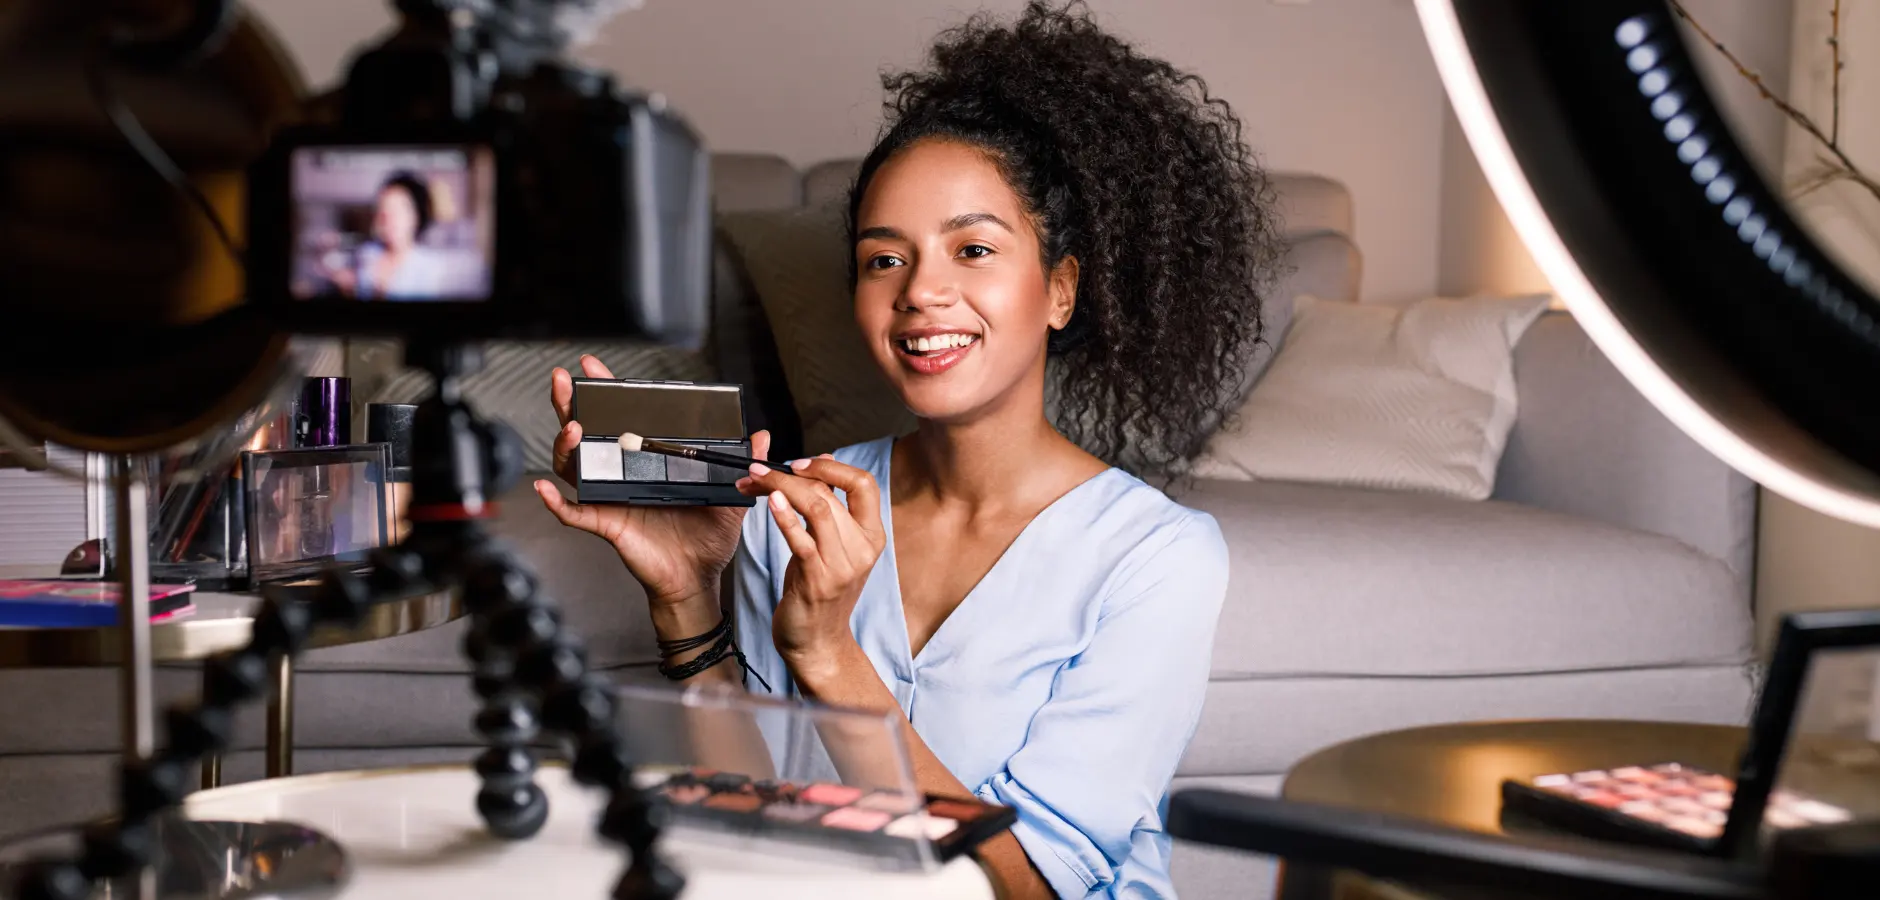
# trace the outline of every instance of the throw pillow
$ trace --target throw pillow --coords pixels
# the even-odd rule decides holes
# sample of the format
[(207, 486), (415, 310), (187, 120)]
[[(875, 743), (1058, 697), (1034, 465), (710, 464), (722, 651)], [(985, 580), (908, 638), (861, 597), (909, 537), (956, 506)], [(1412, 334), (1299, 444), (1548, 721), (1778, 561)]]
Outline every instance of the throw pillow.
[(869, 353), (853, 317), (852, 296), (846, 282), (846, 254), (842, 214), (832, 203), (800, 210), (728, 212), (719, 214), (719, 234), (729, 242), (763, 307), (801, 423), (805, 454), (815, 454), (913, 429), (914, 420)]
[(1496, 469), (1515, 419), (1517, 402), (1511, 353), (1524, 332), (1548, 306), (1546, 296), (1467, 299), (1431, 298), (1401, 307), (1321, 300), (1308, 295), (1298, 298), (1285, 341), (1231, 426), (1215, 437), (1194, 471), (1199, 477), (1234, 480), (1279, 480), (1430, 492), (1480, 501), (1492, 493)]

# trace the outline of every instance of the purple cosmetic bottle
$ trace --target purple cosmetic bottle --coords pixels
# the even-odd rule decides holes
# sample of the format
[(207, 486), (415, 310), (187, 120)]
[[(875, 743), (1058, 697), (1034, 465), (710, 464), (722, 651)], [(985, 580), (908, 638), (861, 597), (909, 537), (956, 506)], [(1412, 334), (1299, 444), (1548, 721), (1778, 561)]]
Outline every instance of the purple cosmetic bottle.
[[(306, 377), (295, 407), (295, 444), (298, 449), (342, 446), (351, 443), (350, 379), (345, 377)], [(350, 522), (344, 510), (336, 508), (334, 474), (324, 469), (311, 469), (305, 475), (297, 503), (298, 551), (302, 559), (332, 556), (337, 549), (350, 544)]]
[(295, 446), (303, 448), (342, 446), (351, 443), (352, 427), (351, 420), (350, 379), (345, 377), (306, 377), (296, 407)]

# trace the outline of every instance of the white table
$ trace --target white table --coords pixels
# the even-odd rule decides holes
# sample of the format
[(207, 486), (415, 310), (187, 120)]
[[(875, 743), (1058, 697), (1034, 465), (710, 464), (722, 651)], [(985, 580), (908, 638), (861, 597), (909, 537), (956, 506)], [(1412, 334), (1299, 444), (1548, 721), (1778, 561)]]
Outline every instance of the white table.
[[(566, 898), (606, 900), (625, 867), (625, 852), (595, 835), (595, 825), (606, 801), (602, 793), (574, 783), (564, 767), (544, 767), (536, 780), (550, 797), (551, 817), (540, 833), (526, 841), (508, 842), (488, 836), (473, 806), (479, 780), (466, 766), (445, 766), (307, 775), (236, 785), (194, 794), (186, 801), (185, 814), (195, 820), (286, 820), (320, 830), (342, 843), (352, 863), (353, 877), (338, 896), (347, 900), (422, 900), (426, 898)], [(931, 873), (872, 872), (723, 845), (674, 829), (661, 840), (662, 852), (688, 876), (685, 900), (994, 900), (995, 894), (983, 869), (971, 858), (959, 858)]]

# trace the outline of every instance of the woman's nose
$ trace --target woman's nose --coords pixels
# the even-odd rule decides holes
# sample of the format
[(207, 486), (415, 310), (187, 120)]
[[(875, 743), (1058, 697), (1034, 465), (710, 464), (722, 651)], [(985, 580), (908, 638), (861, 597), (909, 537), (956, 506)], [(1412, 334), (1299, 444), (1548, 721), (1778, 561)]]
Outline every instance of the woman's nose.
[(939, 308), (951, 305), (959, 300), (960, 294), (958, 285), (945, 277), (933, 267), (917, 263), (912, 265), (903, 293), (903, 305), (910, 311)]

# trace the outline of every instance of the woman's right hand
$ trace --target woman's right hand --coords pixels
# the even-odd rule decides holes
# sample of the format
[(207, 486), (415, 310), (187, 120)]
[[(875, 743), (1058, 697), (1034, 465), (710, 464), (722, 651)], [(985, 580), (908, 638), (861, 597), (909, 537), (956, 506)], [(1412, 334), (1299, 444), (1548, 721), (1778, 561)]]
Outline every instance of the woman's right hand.
[[(715, 605), (718, 579), (736, 550), (746, 509), (741, 507), (653, 507), (629, 505), (584, 505), (566, 500), (552, 482), (540, 479), (533, 485), (549, 510), (565, 525), (595, 534), (612, 544), (634, 577), (644, 585), (651, 604), (675, 605), (708, 596)], [(580, 424), (571, 418), (573, 383), (569, 371), (556, 367), (551, 374), (551, 399), (562, 426), (552, 448), (555, 473), (570, 485), (577, 482), (574, 456), (583, 435)], [(584, 355), (579, 362), (585, 378), (614, 378), (606, 366), (592, 355)], [(751, 436), (753, 458), (767, 459), (769, 440), (767, 432), (759, 431)]]

